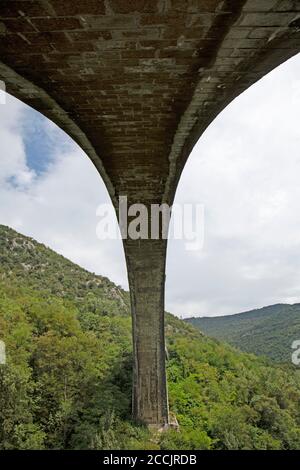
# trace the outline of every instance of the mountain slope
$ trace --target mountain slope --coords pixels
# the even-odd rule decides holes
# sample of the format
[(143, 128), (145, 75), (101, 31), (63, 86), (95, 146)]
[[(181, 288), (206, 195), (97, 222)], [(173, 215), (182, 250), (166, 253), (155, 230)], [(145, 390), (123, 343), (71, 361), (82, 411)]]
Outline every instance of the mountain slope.
[(210, 317), (191, 318), (185, 320), (208, 335), (229, 343), (243, 351), (266, 356), (278, 362), (290, 362), (292, 351), (291, 346), (294, 340), (300, 339), (300, 304), (289, 305), (285, 304), (279, 304), (234, 315), (209, 318)]
[(7, 363), (0, 366), (0, 449), (300, 449), (300, 378), (293, 369), (271, 366), (264, 360), (245, 354), (204, 336), (191, 326), (168, 314), (166, 325), (170, 407), (180, 423), (180, 432), (170, 431), (158, 435), (132, 423), (130, 418), (131, 398), (131, 323), (128, 305), (128, 294), (109, 281), (88, 273), (40, 244), (5, 227), (0, 227), (0, 339), (6, 343)]

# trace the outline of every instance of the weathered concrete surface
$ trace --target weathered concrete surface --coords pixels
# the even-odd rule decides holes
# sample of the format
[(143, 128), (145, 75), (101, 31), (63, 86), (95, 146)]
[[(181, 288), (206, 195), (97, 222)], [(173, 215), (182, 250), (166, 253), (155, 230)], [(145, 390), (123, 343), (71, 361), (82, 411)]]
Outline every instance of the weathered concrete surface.
[[(127, 194), (129, 202), (155, 203), (172, 202), (180, 175), (193, 145), (216, 115), (235, 97), (269, 71), (300, 50), (300, 2), (288, 0), (56, 0), (2, 0), (0, 4), (0, 78), (6, 82), (7, 91), (46, 115), (72, 136), (87, 153), (104, 179), (115, 207), (119, 196)], [(165, 242), (135, 242), (125, 243), (132, 302), (135, 352), (134, 385), (134, 414), (137, 419), (159, 425), (168, 421), (163, 342)]]

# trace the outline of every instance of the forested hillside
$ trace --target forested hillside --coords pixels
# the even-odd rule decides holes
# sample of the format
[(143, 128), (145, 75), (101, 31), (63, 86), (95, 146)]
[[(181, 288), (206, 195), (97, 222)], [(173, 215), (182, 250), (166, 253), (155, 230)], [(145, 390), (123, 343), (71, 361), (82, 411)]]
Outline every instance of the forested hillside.
[(198, 328), (207, 335), (229, 343), (243, 351), (253, 353), (257, 355), (266, 356), (278, 362), (290, 362), (292, 351), (291, 346), (294, 340), (300, 340), (300, 304), (289, 305), (287, 304), (279, 304), (234, 315), (215, 317), (190, 318), (185, 321)]
[(170, 407), (180, 423), (180, 432), (170, 431), (158, 434), (133, 424), (130, 419), (131, 397), (131, 324), (127, 294), (108, 280), (88, 273), (45, 247), (5, 227), (0, 227), (0, 339), (6, 342), (7, 363), (0, 366), (0, 449), (300, 449), (300, 378), (296, 371), (288, 367), (275, 367), (252, 355), (243, 354), (228, 346), (204, 336), (190, 325), (168, 314), (166, 327), (168, 350), (168, 368)]

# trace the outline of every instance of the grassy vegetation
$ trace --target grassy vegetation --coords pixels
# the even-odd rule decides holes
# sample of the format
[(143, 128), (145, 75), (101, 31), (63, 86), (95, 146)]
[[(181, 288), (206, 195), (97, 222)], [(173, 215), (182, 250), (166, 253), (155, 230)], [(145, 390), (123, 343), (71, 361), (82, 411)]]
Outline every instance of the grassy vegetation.
[(131, 324), (127, 294), (108, 280), (88, 273), (43, 246), (4, 227), (0, 227), (0, 338), (6, 342), (8, 364), (0, 366), (0, 449), (300, 449), (300, 377), (293, 369), (270, 365), (266, 360), (238, 352), (233, 348), (206, 337), (191, 326), (168, 314), (166, 328), (169, 358), (168, 367), (170, 406), (180, 424), (180, 432), (171, 431), (158, 435), (131, 423)]

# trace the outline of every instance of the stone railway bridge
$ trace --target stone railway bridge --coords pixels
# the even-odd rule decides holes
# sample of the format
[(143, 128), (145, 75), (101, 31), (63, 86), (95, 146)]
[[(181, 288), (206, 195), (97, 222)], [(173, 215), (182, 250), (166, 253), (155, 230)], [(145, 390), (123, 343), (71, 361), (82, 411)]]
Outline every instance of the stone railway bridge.
[[(267, 73), (300, 50), (300, 1), (282, 0), (7, 0), (0, 0), (0, 79), (4, 81), (8, 92), (42, 113), (62, 128), (79, 144), (96, 166), (106, 185), (117, 211), (119, 195), (127, 195), (129, 203), (172, 203), (181, 173), (194, 144), (219, 112), (234, 98)], [(169, 419), (165, 368), (164, 299), (166, 240), (124, 240), (132, 307), (134, 352), (133, 415), (136, 420), (152, 425), (167, 426)]]

